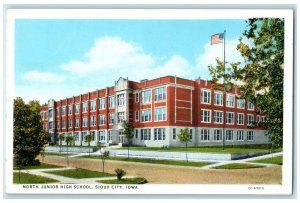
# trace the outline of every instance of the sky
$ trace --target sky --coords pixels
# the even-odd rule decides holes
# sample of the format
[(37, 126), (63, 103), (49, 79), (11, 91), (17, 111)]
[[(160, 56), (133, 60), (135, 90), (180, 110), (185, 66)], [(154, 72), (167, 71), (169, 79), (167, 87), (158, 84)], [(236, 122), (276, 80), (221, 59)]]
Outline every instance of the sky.
[(51, 98), (56, 100), (63, 99), (110, 86), (120, 77), (135, 81), (139, 81), (143, 79), (152, 79), (168, 75), (173, 75), (193, 80), (199, 77), (203, 79), (210, 79), (208, 65), (215, 65), (216, 57), (223, 59), (223, 44), (211, 45), (210, 40), (212, 35), (226, 31), (226, 62), (242, 62), (242, 58), (236, 48), (238, 41), (245, 29), (247, 29), (245, 19), (236, 20), (102, 20), (92, 20), (74, 19), (70, 20), (40, 19), (18, 19), (15, 23), (15, 96), (21, 97), (27, 102), (31, 100), (38, 100), (43, 104)]

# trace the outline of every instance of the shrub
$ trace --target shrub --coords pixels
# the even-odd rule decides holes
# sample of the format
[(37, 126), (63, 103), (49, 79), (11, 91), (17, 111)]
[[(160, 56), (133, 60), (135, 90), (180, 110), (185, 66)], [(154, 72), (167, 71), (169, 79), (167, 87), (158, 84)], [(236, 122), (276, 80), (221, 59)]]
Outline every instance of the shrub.
[(126, 171), (125, 171), (122, 169), (119, 168), (115, 169), (115, 170), (117, 177), (118, 180), (121, 180), (124, 175), (126, 175)]

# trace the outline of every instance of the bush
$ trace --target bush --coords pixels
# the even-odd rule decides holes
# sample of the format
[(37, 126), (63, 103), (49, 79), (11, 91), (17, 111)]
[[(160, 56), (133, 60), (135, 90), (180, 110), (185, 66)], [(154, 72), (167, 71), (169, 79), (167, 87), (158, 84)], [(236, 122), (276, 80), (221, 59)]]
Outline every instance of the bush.
[(115, 169), (115, 170), (117, 177), (118, 180), (121, 180), (124, 175), (126, 175), (126, 171), (125, 171), (122, 169), (119, 168)]

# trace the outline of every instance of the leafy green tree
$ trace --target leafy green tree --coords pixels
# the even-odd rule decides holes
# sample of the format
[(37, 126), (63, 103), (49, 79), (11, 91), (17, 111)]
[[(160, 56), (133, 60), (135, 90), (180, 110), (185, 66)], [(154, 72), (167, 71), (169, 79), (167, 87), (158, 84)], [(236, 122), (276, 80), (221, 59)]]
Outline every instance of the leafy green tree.
[(69, 166), (68, 152), (68, 148), (69, 146), (73, 141), (74, 140), (71, 134), (69, 133), (68, 133), (65, 140), (66, 141), (67, 151), (67, 166)]
[(237, 48), (244, 59), (243, 63), (239, 65), (231, 65), (228, 69), (231, 79), (237, 81), (238, 88), (243, 92), (242, 97), (248, 101), (252, 102), (256, 107), (257, 112), (262, 113), (267, 115), (267, 119), (265, 123), (255, 125), (263, 125), (268, 130), (272, 147), (273, 148), (282, 147), (283, 135), (283, 88), (284, 66), (284, 19), (274, 18), (253, 18), (246, 21), (248, 27), (243, 34), (244, 38), (240, 38)]
[(90, 144), (93, 139), (93, 136), (91, 134), (87, 134), (84, 139), (85, 142), (88, 143), (88, 147), (89, 157), (90, 155)]
[(187, 148), (188, 143), (190, 140), (190, 136), (188, 128), (183, 128), (185, 129), (181, 129), (179, 134), (177, 136), (180, 142), (181, 142), (185, 143), (186, 151), (186, 160), (188, 163)]
[(34, 158), (40, 153), (43, 148), (47, 138), (48, 133), (43, 130), (43, 126), (42, 121), (40, 115), (40, 107), (39, 102), (35, 101), (31, 101), (27, 104), (19, 97), (14, 100), (14, 114), (13, 123), (14, 127), (13, 148), (15, 163), (18, 168), (23, 168), (24, 166), (33, 165), (39, 164), (39, 161)]
[(128, 144), (128, 160), (129, 158), (129, 151), (130, 145), (134, 136), (133, 132), (134, 128), (133, 128), (132, 124), (126, 121), (124, 121), (123, 125), (125, 137), (126, 137)]
[(59, 139), (60, 151), (61, 153), (62, 149), (61, 151), (62, 147), (62, 141), (63, 141), (65, 137), (64, 133), (60, 133), (62, 134), (59, 134), (58, 139)]
[(101, 152), (101, 153), (100, 157), (102, 161), (102, 171), (104, 174), (104, 170), (105, 160), (109, 158), (109, 151), (105, 151)]

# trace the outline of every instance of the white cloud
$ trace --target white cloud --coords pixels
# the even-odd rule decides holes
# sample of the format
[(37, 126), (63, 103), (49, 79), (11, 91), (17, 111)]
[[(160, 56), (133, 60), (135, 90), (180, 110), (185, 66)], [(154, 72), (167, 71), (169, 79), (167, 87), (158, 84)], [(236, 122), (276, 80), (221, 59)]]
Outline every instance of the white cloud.
[[(224, 58), (224, 51), (223, 44), (219, 44), (211, 45), (209, 41), (205, 46), (204, 49), (204, 53), (198, 56), (196, 60), (196, 67), (202, 70), (203, 73), (207, 74), (203, 76), (207, 78), (209, 77), (208, 68), (209, 65), (216, 65), (216, 58), (218, 58), (221, 60), (225, 59)], [(235, 62), (243, 62), (243, 59), (240, 53), (236, 48), (238, 43), (238, 39), (234, 39), (232, 40), (228, 40), (226, 41), (225, 60), (230, 63)]]
[(32, 82), (61, 82), (65, 80), (65, 77), (63, 76), (58, 75), (53, 73), (47, 72), (40, 72), (42, 71), (32, 70), (34, 71), (29, 71), (24, 74), (23, 79)]

